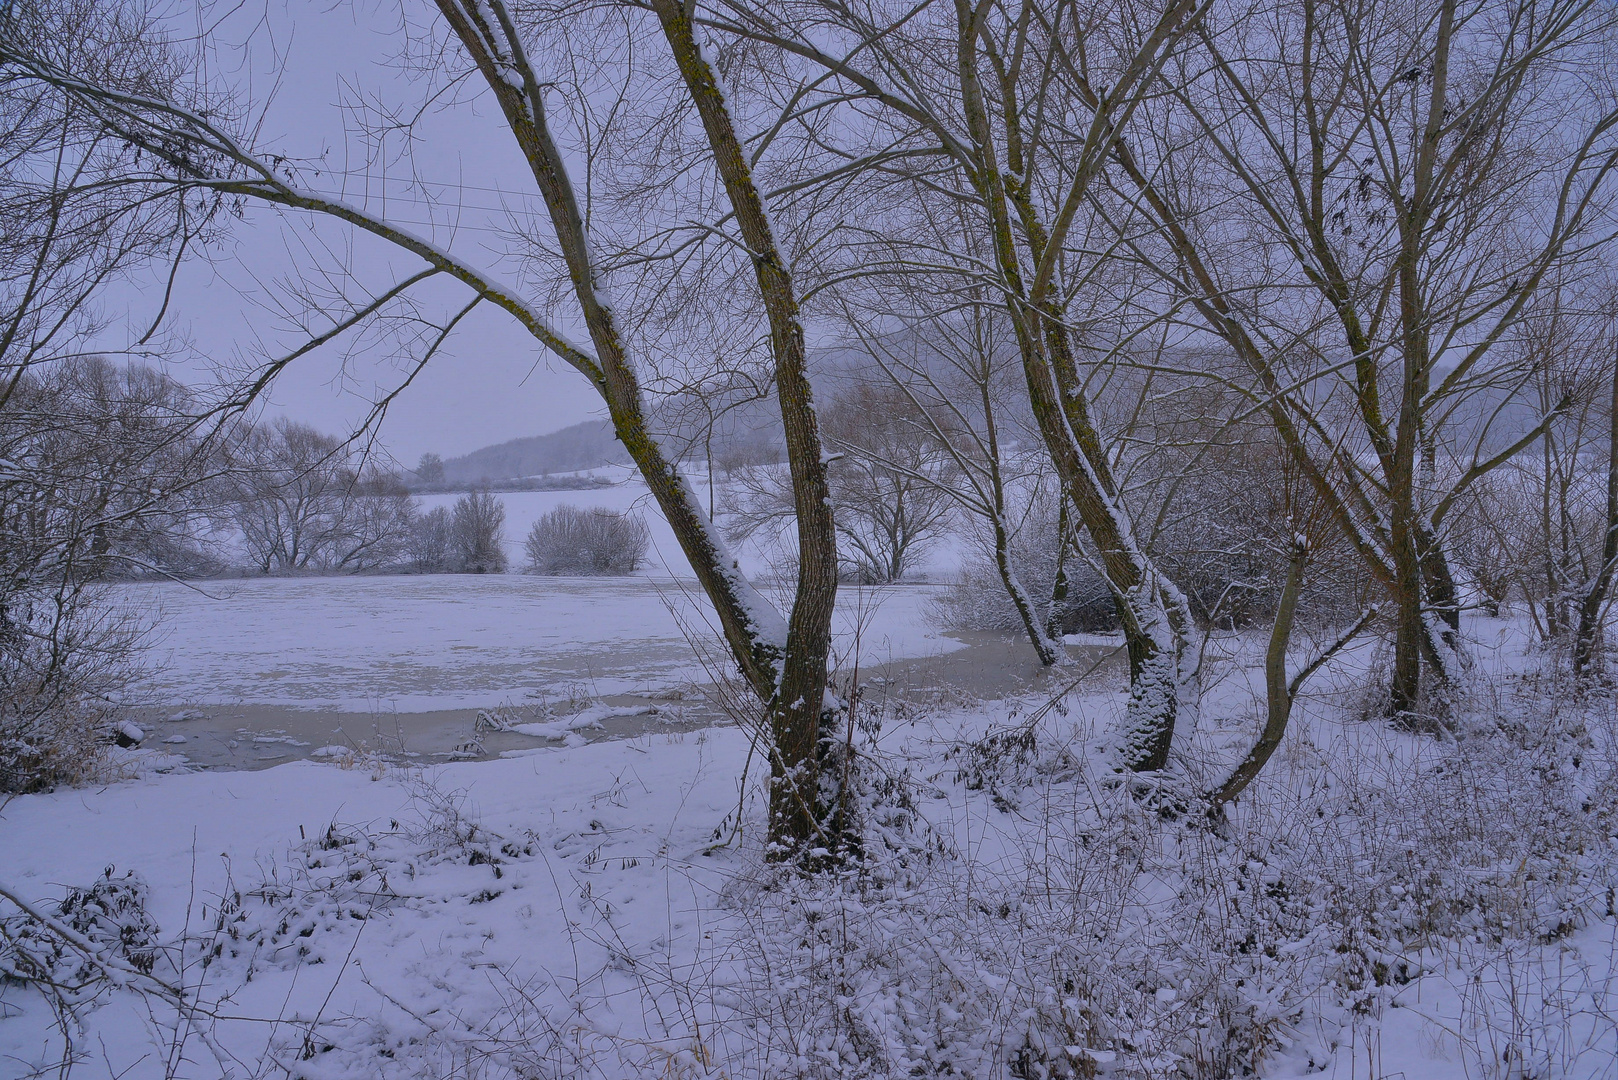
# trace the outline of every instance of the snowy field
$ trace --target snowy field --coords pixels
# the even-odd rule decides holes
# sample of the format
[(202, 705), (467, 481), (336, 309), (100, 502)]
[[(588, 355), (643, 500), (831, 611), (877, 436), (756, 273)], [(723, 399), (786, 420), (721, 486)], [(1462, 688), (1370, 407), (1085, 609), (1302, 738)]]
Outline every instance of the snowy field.
[[(649, 578), (689, 578), (693, 575), (673, 534), (644, 484), (621, 469), (603, 468), (583, 474), (613, 480), (613, 486), (569, 491), (500, 492), (494, 494), (505, 505), (505, 545), (511, 567), (518, 571), (528, 563), (523, 543), (536, 520), (561, 505), (635, 512), (643, 517), (652, 536), (648, 560), (639, 573)], [(909, 577), (934, 581), (950, 581), (958, 574), (966, 549), (961, 538), (949, 535), (927, 545)], [(744, 572), (755, 578), (770, 575), (782, 561), (781, 552), (760, 538), (736, 546), (734, 551)], [(451, 508), (460, 495), (447, 493), (417, 496), (423, 513), (439, 507)], [(706, 474), (699, 464), (687, 463), (686, 472), (700, 499), (707, 500)], [(723, 496), (723, 479), (717, 479), (717, 498)]]
[[(595, 696), (654, 691), (708, 679), (686, 634), (712, 648), (711, 611), (693, 582), (650, 578), (565, 578), (507, 574), (253, 579), (204, 583), (199, 589), (173, 583), (121, 586), (119, 593), (133, 608), (157, 612), (158, 628), (153, 658), (161, 669), (142, 690), (143, 697), (178, 707), (250, 703), (361, 713), (495, 707), (582, 692)], [(908, 586), (873, 590), (843, 589), (835, 625), (839, 652), (851, 658), (856, 639), (865, 662), (943, 654), (961, 646), (931, 625), (927, 609), (937, 587)]]

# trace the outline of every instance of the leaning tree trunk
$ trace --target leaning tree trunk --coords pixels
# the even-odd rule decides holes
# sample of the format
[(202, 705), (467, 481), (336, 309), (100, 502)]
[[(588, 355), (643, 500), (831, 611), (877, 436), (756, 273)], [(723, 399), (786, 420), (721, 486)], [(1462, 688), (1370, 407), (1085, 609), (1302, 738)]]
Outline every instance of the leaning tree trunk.
[(808, 851), (836, 847), (835, 824), (828, 820), (841, 803), (841, 793), (823, 792), (819, 768), (823, 716), (830, 710), (827, 680), (831, 622), (837, 589), (836, 537), (827, 474), (807, 366), (804, 335), (791, 275), (782, 258), (762, 198), (752, 178), (749, 159), (737, 135), (718, 78), (695, 39), (690, 13), (682, 0), (652, 1), (688, 91), (696, 106), (741, 233), (750, 253), (770, 326), (776, 386), (788, 454), (798, 535), (798, 584), (790, 617), (780, 683), (767, 705), (773, 742), (769, 821), (770, 851), (778, 859), (798, 858)]
[(1605, 530), (1600, 566), (1581, 599), (1573, 656), (1575, 671), (1580, 678), (1587, 678), (1594, 668), (1604, 636), (1603, 621), (1615, 574), (1618, 570), (1618, 365), (1615, 365), (1612, 383), (1607, 481)]
[[(589, 236), (565, 163), (548, 127), (541, 85), (528, 60), (505, 0), (437, 0), (438, 8), (479, 69), (496, 98), (541, 193), (597, 356), (593, 360), (527, 319), (530, 332), (588, 376), (606, 402), (614, 430), (651, 491), (717, 613), (723, 633), (745, 679), (760, 698), (769, 700), (777, 694), (789, 631), (771, 605), (747, 583), (702, 510), (700, 500), (648, 427), (642, 390), (619, 333), (616, 316), (595, 266)], [(438, 251), (396, 236), (394, 240), (465, 280), (470, 277)], [(277, 200), (295, 206), (303, 203), (294, 197)]]
[[(1007, 524), (1005, 482), (1001, 467), (999, 435), (986, 371), (979, 388), (987, 439), (987, 469), (989, 481), (989, 509), (993, 529), (994, 561), (1002, 584), (1012, 602), (1040, 664), (1044, 667), (1051, 667), (1067, 660), (1067, 655), (1058, 635), (1040, 620), (1035, 603), (1016, 573), (1011, 545), (1012, 533)], [(1067, 501), (1062, 499), (1062, 532), (1065, 539), (1067, 528)], [(1063, 572), (1059, 555), (1058, 580), (1062, 579)]]
[[(1156, 770), (1166, 766), (1181, 705), (1181, 657), (1190, 626), (1175, 598), (1179, 595), (1135, 542), (1126, 513), (1118, 499), (1098, 433), (1088, 416), (1082, 388), (1073, 372), (1064, 321), (1052, 302), (1036, 303), (1027, 296), (1005, 178), (999, 168), (994, 136), (975, 62), (980, 13), (966, 0), (956, 0), (958, 26), (957, 69), (966, 124), (979, 160), (971, 180), (990, 218), (997, 266), (1002, 278), (1033, 414), (1065, 493), (1094, 543), (1123, 620), (1131, 667), (1131, 693), (1118, 749), (1120, 763), (1132, 771)], [(1024, 229), (1037, 264), (1042, 254), (1044, 232), (1028, 219)], [(1022, 217), (1031, 218), (1031, 208), (1023, 206)]]
[(1289, 551), (1288, 569), (1267, 648), (1265, 660), (1266, 722), (1258, 740), (1221, 786), (1209, 798), (1216, 809), (1238, 796), (1262, 770), (1284, 737), (1295, 700), (1295, 689), (1289, 685), (1286, 673), (1286, 658), (1299, 598), (1302, 590), (1309, 546), (1296, 537)]

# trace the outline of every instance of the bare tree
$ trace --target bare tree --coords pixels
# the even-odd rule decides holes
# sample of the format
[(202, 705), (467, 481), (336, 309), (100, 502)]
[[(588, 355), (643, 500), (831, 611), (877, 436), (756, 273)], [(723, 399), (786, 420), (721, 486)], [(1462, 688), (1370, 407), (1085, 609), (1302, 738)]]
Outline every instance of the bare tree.
[(1446, 0), (1410, 19), (1387, 19), (1384, 5), (1368, 1), (1229, 15), (1202, 25), (1155, 123), (1112, 133), (1116, 200), (1109, 211), (1121, 236), (1143, 221), (1155, 229), (1162, 246), (1127, 241), (1169, 287), (1167, 302), (1186, 303), (1249, 367), (1254, 395), (1391, 598), (1395, 613), (1395, 661), (1390, 710), (1408, 722), (1425, 724), (1422, 672), (1430, 670), (1440, 689), (1456, 659), (1459, 600), (1444, 546), (1446, 519), (1467, 489), (1536, 439), (1557, 409), (1502, 447), (1487, 424), (1464, 429), (1450, 423), (1463, 402), (1482, 393), (1512, 394), (1533, 375), (1499, 349), (1541, 292), (1608, 240), (1618, 129), (1613, 89), (1602, 74), (1614, 24), (1609, 7), (1578, 0), (1547, 5), (1509, 0)]
[[(1147, 12), (1119, 7), (1081, 17), (1069, 5), (1040, 3), (766, 4), (722, 0), (702, 10), (699, 19), (730, 38), (768, 47), (774, 69), (792, 70), (801, 114), (821, 145), (820, 110), (847, 107), (850, 141), (837, 145), (825, 182), (840, 187), (855, 173), (867, 177), (870, 199), (890, 220), (869, 213), (850, 229), (843, 278), (861, 283), (882, 276), (954, 274), (963, 289), (986, 284), (1005, 306), (1021, 363), (1027, 400), (1066, 497), (1089, 536), (1117, 600), (1129, 645), (1132, 693), (1119, 738), (1120, 759), (1132, 770), (1161, 769), (1167, 762), (1177, 718), (1190, 710), (1186, 645), (1196, 630), (1184, 598), (1139, 544), (1113, 475), (1112, 447), (1096, 422), (1082, 372), (1087, 348), (1069, 305), (1090, 282), (1098, 262), (1084, 250), (1086, 195), (1107, 159), (1112, 136), (1150, 95), (1166, 57), (1201, 17), (1198, 3), (1186, 0)], [(1092, 91), (1091, 77), (1108, 82), (1105, 94)], [(973, 234), (970, 243), (958, 242), (962, 223)]]
[(235, 444), (234, 490), (229, 514), (254, 565), (263, 573), (314, 570), (359, 572), (378, 569), (392, 564), (404, 554), (414, 519), (414, 502), (403, 488), (363, 478), (349, 443), (283, 418), (266, 427), (249, 429)]
[(428, 452), (421, 455), (417, 467), (413, 471), (416, 478), (420, 483), (428, 485), (442, 483), (445, 478), (445, 473), (443, 461), (440, 455)]
[[(931, 437), (908, 400), (891, 386), (856, 381), (833, 397), (823, 414), (824, 438), (830, 453), (829, 483), (843, 571), (864, 584), (889, 584), (903, 577), (947, 525), (956, 500), (949, 494), (954, 462)], [(790, 474), (777, 463), (735, 470), (724, 498), (726, 534), (735, 543), (760, 533), (774, 534), (796, 518)]]
[(833, 464), (831, 488), (839, 535), (843, 538), (846, 554), (863, 580), (880, 584), (899, 580), (948, 524), (953, 502), (945, 493), (953, 482), (953, 460), (934, 440), (908, 399), (893, 387), (861, 381), (833, 398), (825, 412), (825, 443), (842, 457)]
[[(1595, 667), (1603, 640), (1604, 628), (1613, 595), (1613, 580), (1618, 571), (1618, 361), (1611, 366), (1611, 389), (1606, 416), (1608, 440), (1607, 446), (1605, 511), (1599, 557), (1579, 603), (1579, 617), (1574, 646), (1574, 665), (1577, 672), (1588, 675)], [(1618, 339), (1618, 334), (1608, 338), (1609, 349)]]
[[(1031, 436), (1037, 442), (1037, 432), (1027, 432), (1016, 399), (1015, 347), (1003, 310), (978, 294), (953, 315), (936, 317), (925, 300), (906, 313), (900, 330), (886, 334), (871, 333), (858, 313), (848, 309), (844, 316), (870, 363), (882, 372), (906, 406), (902, 412), (949, 466), (913, 476), (924, 484), (939, 481), (937, 492), (969, 520), (980, 520), (987, 534), (989, 559), (1042, 666), (1056, 664), (1066, 658), (1054, 622), (1057, 608), (1066, 600), (1065, 545), (1058, 554), (1050, 603), (1045, 609), (1025, 585), (1016, 542), (1023, 524), (1011, 506), (1018, 491), (1031, 485), (1037, 490), (1048, 459), (1044, 454), (1017, 453), (1015, 445)], [(1058, 495), (1060, 525), (1067, 524), (1067, 500)], [(905, 298), (916, 301), (915, 280), (909, 280)], [(891, 312), (899, 298), (888, 303)]]
[(117, 700), (137, 673), (141, 626), (130, 614), (107, 602), (99, 585), (111, 576), (190, 574), (208, 568), (209, 560), (188, 535), (203, 518), (205, 484), (210, 457), (194, 429), (192, 398), (181, 386), (144, 367), (115, 365), (99, 356), (36, 365), (15, 382), (0, 417), (0, 790), (19, 790), (93, 774), (99, 746), (117, 711)]
[[(474, 3), (440, 0), (436, 8), (456, 47), (439, 53), (435, 63), (470, 63), (499, 112), (542, 197), (554, 243), (548, 245), (593, 348), (573, 344), (550, 320), (545, 307), (468, 261), (385, 217), (301, 185), (296, 168), (252, 149), (222, 123), (172, 92), (122, 84), (57, 61), (18, 36), (0, 36), (0, 63), (14, 80), (49, 89), (93, 115), (102, 128), (187, 187), (325, 215), (381, 238), (424, 261), (426, 268), (366, 302), (338, 307), (332, 326), (294, 356), (369, 320), (428, 279), (447, 276), (471, 290), (467, 305), (430, 335), (416, 363), (426, 363), (464, 315), (486, 303), (510, 313), (544, 348), (586, 376), (603, 397), (618, 437), (636, 464), (715, 608), (728, 645), (750, 687), (766, 705), (772, 760), (771, 835), (782, 858), (826, 849), (828, 815), (818, 777), (822, 712), (832, 704), (826, 692), (830, 623), (836, 588), (835, 538), (811, 388), (805, 372), (803, 334), (791, 272), (753, 178), (754, 156), (745, 150), (715, 71), (698, 43), (687, 10), (677, 2), (652, 5), (687, 107), (695, 114), (707, 164), (719, 177), (731, 225), (751, 264), (797, 503), (799, 567), (797, 596), (786, 620), (747, 582), (710, 524), (689, 484), (651, 430), (641, 380), (573, 176), (550, 119), (547, 87), (554, 85), (532, 64), (526, 36), (538, 35), (553, 13), (525, 12), (526, 30), (504, 0)], [(285, 363), (269, 365), (254, 385), (263, 386)], [(465, 68), (447, 77), (464, 81)]]
[(450, 560), (455, 569), (469, 573), (504, 573), (508, 563), (503, 536), (505, 513), (504, 503), (486, 491), (474, 491), (458, 499), (451, 513), (450, 530)]
[(416, 571), (426, 573), (443, 572), (452, 568), (450, 562), (452, 547), (451, 516), (448, 508), (440, 506), (418, 515), (412, 527), (407, 548), (411, 565)]
[[(98, 356), (91, 343), (107, 324), (98, 304), (108, 286), (158, 264), (171, 266), (207, 229), (218, 203), (160, 177), (130, 177), (131, 148), (94, 118), (94, 114), (8, 66), (0, 68), (0, 788), (16, 791), (91, 774), (119, 695), (138, 669), (139, 626), (105, 600), (97, 583), (110, 576), (190, 574), (208, 570), (209, 559), (189, 538), (212, 467), (203, 425), (208, 406), (150, 368)], [(0, 7), (0, 40), (31, 40), (39, 55), (101, 77), (113, 77), (163, 93), (177, 93), (184, 73), (165, 44), (150, 37), (145, 13), (72, 2), (43, 6), (16, 2)], [(131, 334), (127, 359), (160, 355), (167, 295), (160, 295)]]
[(1581, 298), (1592, 290), (1548, 291), (1501, 348), (1521, 351), (1535, 373), (1517, 408), (1540, 414), (1557, 411), (1533, 451), (1520, 455), (1478, 483), (1453, 515), (1450, 533), (1458, 562), (1497, 607), (1516, 591), (1545, 642), (1569, 647), (1576, 672), (1587, 675), (1599, 654), (1611, 578), (1613, 489), (1611, 406), (1614, 344), (1610, 300), (1590, 305)]

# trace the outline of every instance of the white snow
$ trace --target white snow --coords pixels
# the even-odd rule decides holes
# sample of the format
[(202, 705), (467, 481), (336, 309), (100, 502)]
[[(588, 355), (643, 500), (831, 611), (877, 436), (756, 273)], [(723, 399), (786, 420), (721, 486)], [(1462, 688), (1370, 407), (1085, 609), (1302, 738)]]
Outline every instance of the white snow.
[[(591, 696), (653, 691), (709, 678), (695, 657), (681, 625), (707, 638), (714, 618), (694, 582), (645, 578), (557, 578), (509, 574), (251, 579), (208, 583), (208, 594), (169, 582), (118, 587), (132, 603), (154, 603), (162, 612), (159, 643), (152, 657), (163, 666), (143, 690), (152, 700), (193, 705), (251, 703), (358, 712), (483, 708), (563, 696), (559, 691), (581, 686)], [(906, 586), (877, 590), (843, 589), (835, 627), (841, 652), (849, 649), (857, 633), (866, 662), (943, 654), (961, 646), (932, 627), (925, 612), (936, 587)]]
[[(372, 986), (426, 1017), (447, 1009), (466, 1017), (493, 1017), (522, 986), (556, 1008), (600, 979), (627, 989), (638, 980), (619, 957), (693, 959), (702, 952), (733, 857), (704, 855), (716, 824), (734, 809), (747, 740), (735, 729), (606, 743), (414, 774), (300, 762), (260, 772), (188, 774), (121, 783), (94, 794), (70, 790), (12, 800), (0, 813), (0, 883), (30, 898), (61, 897), (60, 883), (89, 884), (111, 865), (117, 877), (133, 869), (151, 886), (150, 913), (165, 932), (211, 924), (222, 897), (297, 864), (299, 881), (326, 890), (343, 883), (338, 862), (349, 850), (306, 845), (330, 834), (375, 834), (405, 855), (386, 880), (399, 899), (358, 901), (377, 916), (357, 921), (332, 914), (340, 905), (299, 911), (317, 931), (279, 946), (261, 935), (253, 959), (225, 957), (207, 976), (210, 990), (236, 986), (229, 1014), (281, 1019), (280, 1025), (223, 1022), (219, 1040), (242, 1058), (240, 1077), (277, 1055), (296, 1063), (303, 1025), (316, 1016), (332, 1018), (362, 1046), (427, 1035), (438, 1023), (397, 1012)], [(138, 1001), (119, 996), (91, 1015), (99, 1049), (74, 1077), (163, 1077), (163, 1057)], [(439, 859), (427, 850), (450, 836), (411, 843), (400, 835), (420, 831), (438, 793), (458, 793), (462, 811), (516, 846), (515, 857), (490, 849), (495, 862), (468, 866), (465, 852)], [(8, 991), (0, 1008), (0, 1075), (49, 1056), (42, 1003)], [(354, 1059), (344, 1045), (347, 1072), (308, 1071), (305, 1075), (420, 1076), (423, 1060), (405, 1053), (395, 1065), (366, 1051)], [(194, 1042), (184, 1077), (219, 1077), (220, 1067)], [(601, 1013), (594, 1021), (633, 1030), (630, 1018)], [(313, 865), (300, 845), (328, 858), (328, 866)], [(325, 963), (298, 963), (305, 945)]]
[[(1610, 794), (1611, 703), (1594, 703), (1589, 730), (1508, 745), (1498, 730), (1440, 743), (1343, 717), (1342, 704), (1364, 689), (1369, 648), (1351, 651), (1305, 703), (1282, 751), (1234, 813), (1225, 838), (1139, 802), (1103, 765), (1102, 738), (1124, 707), (1122, 688), (1093, 687), (1042, 713), (1032, 751), (982, 753), (985, 735), (1017, 732), (1037, 698), (921, 714), (892, 701), (858, 728), (858, 754), (870, 782), (866, 870), (845, 880), (780, 876), (760, 864), (761, 761), (737, 727), (586, 743), (579, 730), (623, 712), (600, 707), (523, 728), (549, 744), (480, 762), (404, 770), (330, 745), (306, 761), (260, 771), (154, 774), (151, 752), (127, 752), (141, 777), (97, 788), (20, 796), (0, 805), (0, 885), (43, 910), (99, 878), (144, 882), (161, 952), (153, 970), (213, 1014), (194, 1021), (226, 1058), (221, 1063), (171, 1008), (109, 986), (82, 1010), (80, 1080), (289, 1076), (302, 1078), (911, 1076), (943, 1072), (1008, 1080), (1018, 1056), (1110, 1077), (1174, 1076), (1189, 1040), (1262, 1035), (1261, 1077), (1609, 1080), (1618, 1064), (1618, 924), (1608, 900), (1618, 859), (1602, 808), (1579, 807), (1578, 790)], [(62, 1048), (51, 1008), (27, 987), (0, 985), (0, 1076), (50, 1071)], [(1219, 682), (1187, 769), (1215, 768), (1253, 737), (1252, 664)], [(1533, 668), (1505, 622), (1473, 620), (1476, 666), (1494, 676)], [(1571, 767), (1564, 805), (1549, 805), (1547, 775)]]

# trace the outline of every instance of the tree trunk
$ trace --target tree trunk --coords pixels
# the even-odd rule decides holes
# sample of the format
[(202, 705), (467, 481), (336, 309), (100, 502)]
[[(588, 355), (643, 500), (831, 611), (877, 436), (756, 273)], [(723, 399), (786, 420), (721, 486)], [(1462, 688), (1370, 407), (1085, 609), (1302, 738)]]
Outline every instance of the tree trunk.
[[(1066, 495), (1093, 540), (1122, 614), (1131, 667), (1131, 693), (1120, 741), (1119, 762), (1132, 771), (1157, 770), (1166, 765), (1180, 706), (1180, 655), (1191, 626), (1170, 609), (1177, 594), (1135, 544), (1127, 519), (1112, 487), (1107, 463), (1076, 378), (1059, 379), (1072, 368), (1063, 320), (1050, 304), (1036, 305), (1027, 296), (1009, 208), (1011, 200), (1001, 170), (975, 60), (980, 11), (965, 0), (956, 0), (958, 26), (957, 67), (966, 122), (978, 159), (972, 181), (990, 218), (997, 266), (1004, 281), (1007, 307), (1014, 327), (1032, 411)], [(1024, 225), (1036, 264), (1040, 259), (1041, 230)]]
[(1606, 529), (1602, 547), (1601, 564), (1581, 599), (1573, 656), (1575, 672), (1581, 678), (1588, 678), (1594, 669), (1604, 637), (1603, 621), (1615, 574), (1618, 569), (1618, 364), (1615, 364), (1612, 383), (1606, 501)]
[(1216, 808), (1233, 799), (1261, 772), (1284, 736), (1294, 702), (1294, 692), (1286, 677), (1286, 657), (1299, 597), (1301, 592), (1308, 549), (1306, 544), (1295, 540), (1291, 548), (1287, 574), (1266, 652), (1265, 671), (1267, 716), (1264, 728), (1251, 750), (1210, 799)]
[(1460, 609), (1459, 589), (1456, 584), (1440, 539), (1425, 524), (1417, 534), (1425, 593), (1429, 609), (1443, 624), (1442, 635), (1446, 647), (1453, 653), (1459, 651)]
[[(1005, 589), (1016, 609), (1040, 664), (1048, 668), (1066, 660), (1067, 656), (1058, 635), (1041, 623), (1033, 600), (1017, 576), (1012, 560), (1011, 533), (1006, 524), (1005, 486), (1000, 459), (1000, 445), (990, 389), (990, 374), (986, 366), (978, 386), (983, 411), (987, 442), (987, 469), (989, 477), (989, 507), (994, 533), (994, 553), (996, 568)], [(1064, 538), (1066, 534), (1066, 502), (1064, 498), (1062, 515)]]
[(807, 369), (804, 335), (790, 272), (782, 258), (716, 74), (696, 42), (689, 13), (682, 0), (652, 0), (654, 8), (701, 120), (742, 236), (750, 252), (770, 326), (776, 385), (791, 473), (798, 534), (798, 584), (790, 617), (780, 683), (767, 705), (774, 742), (768, 836), (774, 858), (800, 858), (806, 851), (837, 846), (824, 827), (841, 794), (823, 794), (819, 769), (823, 715), (828, 712), (827, 672), (831, 622), (837, 590), (836, 542), (826, 466)]
[(1032, 599), (1016, 574), (1011, 561), (1009, 530), (1005, 527), (1003, 515), (997, 515), (993, 523), (995, 538), (995, 562), (1001, 581), (1016, 609), (1031, 643), (1042, 666), (1050, 667), (1064, 659), (1064, 651), (1059, 638), (1042, 627)]
[(1070, 584), (1067, 573), (1067, 561), (1071, 526), (1068, 500), (1062, 499), (1059, 513), (1057, 557), (1046, 626), (1046, 635), (1053, 640), (1060, 639), (1060, 612), (1070, 593)]
[[(642, 392), (634, 369), (626, 355), (604, 284), (598, 280), (589, 238), (566, 165), (548, 129), (541, 86), (528, 62), (504, 0), (464, 3), (459, 0), (436, 0), (439, 9), (476, 64), (497, 99), (541, 193), (596, 353), (594, 361), (530, 322), (528, 329), (590, 378), (606, 402), (615, 431), (651, 491), (717, 613), (724, 635), (745, 679), (762, 700), (771, 700), (778, 688), (788, 632), (778, 613), (742, 576), (735, 561), (713, 530), (696, 494), (648, 429)], [(394, 236), (395, 241), (437, 263), (445, 258), (436, 251)], [(278, 201), (333, 212), (332, 208), (295, 195)], [(369, 228), (370, 222), (349, 218)]]

